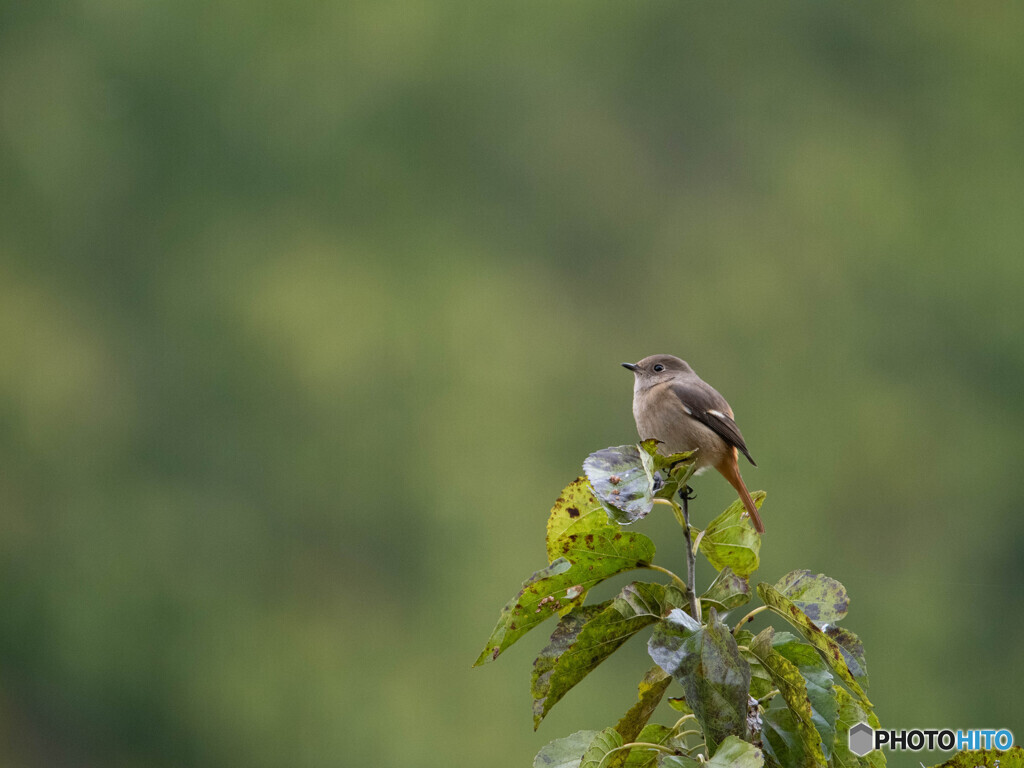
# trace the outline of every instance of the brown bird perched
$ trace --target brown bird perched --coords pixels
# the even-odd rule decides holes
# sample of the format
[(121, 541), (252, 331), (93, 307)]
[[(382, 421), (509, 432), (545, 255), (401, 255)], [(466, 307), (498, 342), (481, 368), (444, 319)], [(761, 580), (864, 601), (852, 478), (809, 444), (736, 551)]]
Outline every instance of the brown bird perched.
[(638, 432), (642, 440), (654, 438), (660, 441), (659, 451), (666, 455), (697, 449), (697, 473), (714, 466), (737, 491), (758, 533), (764, 533), (764, 527), (754, 503), (739, 472), (738, 451), (743, 453), (752, 465), (756, 465), (733, 418), (733, 411), (722, 395), (700, 378), (686, 362), (672, 355), (653, 355), (634, 363), (622, 363), (635, 374), (633, 412)]

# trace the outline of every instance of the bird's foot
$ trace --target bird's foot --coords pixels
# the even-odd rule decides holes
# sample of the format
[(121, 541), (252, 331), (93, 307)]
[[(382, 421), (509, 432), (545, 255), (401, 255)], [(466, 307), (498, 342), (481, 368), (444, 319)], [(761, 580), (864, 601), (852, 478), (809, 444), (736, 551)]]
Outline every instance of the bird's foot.
[(680, 490), (679, 494), (681, 499), (688, 502), (696, 499), (697, 498), (691, 487), (687, 485), (682, 489)]

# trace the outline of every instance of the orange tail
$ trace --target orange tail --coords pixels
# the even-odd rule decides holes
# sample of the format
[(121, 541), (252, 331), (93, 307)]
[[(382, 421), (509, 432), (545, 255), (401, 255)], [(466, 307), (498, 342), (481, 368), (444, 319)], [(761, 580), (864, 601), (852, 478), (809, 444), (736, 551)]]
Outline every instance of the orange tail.
[(756, 506), (748, 491), (740, 474), (737, 461), (736, 450), (734, 449), (719, 465), (717, 469), (730, 483), (737, 491), (758, 533), (764, 534), (765, 530)]

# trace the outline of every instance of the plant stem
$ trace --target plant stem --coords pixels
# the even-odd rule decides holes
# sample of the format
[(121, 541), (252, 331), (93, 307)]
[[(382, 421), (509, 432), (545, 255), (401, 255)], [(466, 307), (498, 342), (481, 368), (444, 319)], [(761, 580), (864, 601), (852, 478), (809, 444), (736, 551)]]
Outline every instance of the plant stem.
[(674, 750), (659, 744), (644, 742), (631, 742), (615, 748), (608, 751), (602, 758), (598, 767), (603, 766), (605, 760), (614, 753), (620, 751), (640, 747), (649, 750), (657, 751), (672, 755)]
[(768, 610), (768, 606), (760, 606), (747, 614), (737, 623), (733, 630), (733, 634), (735, 637), (736, 632), (746, 623), (752, 620), (755, 616), (764, 611)]
[(691, 719), (695, 719), (695, 715), (691, 713), (683, 716), (673, 726), (672, 730), (678, 729), (686, 720)]
[(695, 577), (696, 559), (692, 544), (688, 512), (689, 488), (685, 484), (679, 494), (682, 500), (682, 513), (684, 533), (687, 545), (686, 549), (688, 581), (691, 586), (690, 594), (691, 606), (692, 617), (699, 622), (701, 621), (701, 610), (695, 588)]
[(665, 568), (648, 563), (644, 566), (648, 569), (663, 573), (671, 577), (684, 593), (690, 592), (685, 582), (673, 572)]
[[(688, 581), (691, 586), (688, 592), (690, 599), (691, 614), (699, 623), (701, 619), (701, 613), (699, 601), (695, 589), (696, 554), (692, 542), (688, 513), (689, 488), (683, 481), (679, 495), (682, 500), (682, 507), (673, 499), (655, 498), (653, 503), (667, 504), (671, 507), (679, 525), (683, 528), (686, 543), (687, 567)], [(688, 472), (682, 480), (688, 479), (692, 472)]]
[(696, 734), (699, 735), (703, 732), (699, 729), (692, 729), (677, 733), (675, 738), (684, 739), (688, 735)]
[(779, 689), (774, 689), (764, 696), (757, 700), (758, 705), (763, 705), (774, 697), (780, 693)]

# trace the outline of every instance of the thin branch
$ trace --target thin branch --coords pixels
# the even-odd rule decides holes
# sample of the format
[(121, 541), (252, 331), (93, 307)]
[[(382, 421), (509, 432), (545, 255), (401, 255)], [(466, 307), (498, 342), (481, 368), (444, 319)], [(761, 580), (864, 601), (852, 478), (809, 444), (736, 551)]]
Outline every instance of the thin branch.
[(698, 729), (690, 729), (692, 730), (687, 730), (676, 734), (676, 738), (684, 739), (688, 735), (695, 734), (699, 735), (702, 734), (702, 731)]
[(689, 590), (685, 582), (673, 572), (665, 568), (648, 563), (644, 567), (648, 569), (663, 573), (671, 577), (685, 594), (689, 591)]
[(774, 689), (768, 693), (764, 696), (757, 700), (758, 705), (762, 706), (769, 701), (775, 696), (780, 693), (779, 689)]
[(673, 731), (677, 729), (687, 720), (696, 718), (695, 714), (691, 713), (681, 717), (674, 725), (672, 729)]
[(684, 533), (687, 545), (686, 549), (688, 581), (691, 586), (690, 596), (691, 604), (691, 614), (696, 621), (701, 622), (701, 613), (699, 601), (695, 589), (695, 579), (696, 557), (691, 539), (691, 535), (688, 512), (688, 502), (691, 494), (688, 486), (684, 485), (679, 495), (682, 500), (682, 516), (684, 524)]
[(603, 756), (598, 764), (599, 768), (604, 765), (605, 760), (611, 755), (616, 752), (624, 750), (628, 750), (639, 747), (644, 749), (662, 752), (668, 754), (673, 754), (674, 750), (659, 744), (644, 742), (631, 742), (611, 749)]
[(733, 629), (733, 635), (735, 636), (736, 632), (746, 623), (750, 622), (755, 616), (764, 611), (768, 610), (768, 606), (764, 605), (757, 608), (751, 611), (740, 620)]

